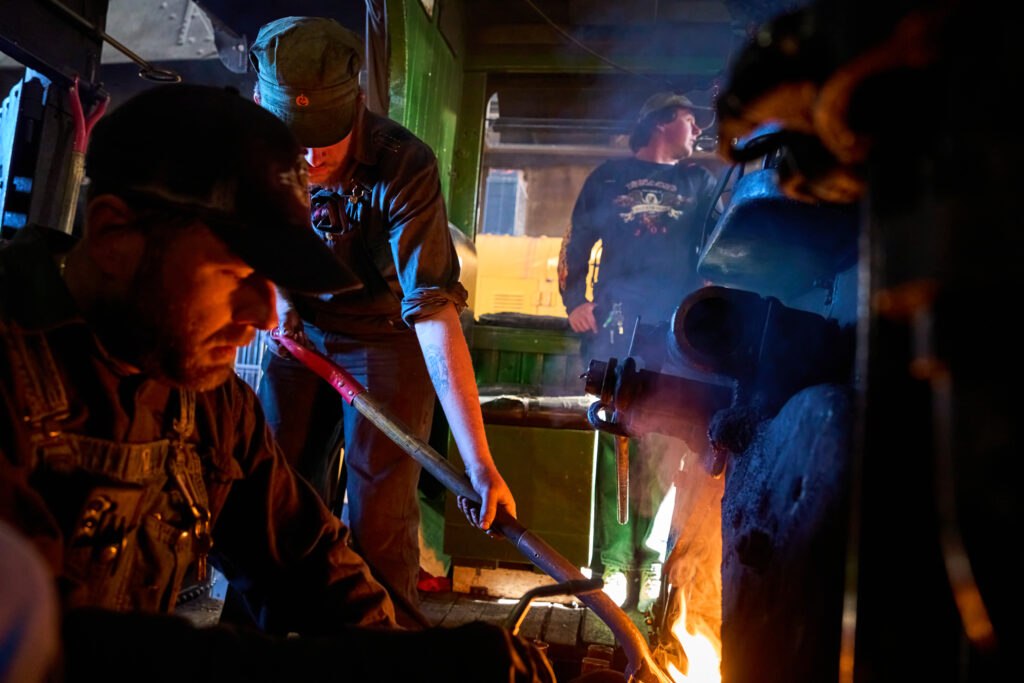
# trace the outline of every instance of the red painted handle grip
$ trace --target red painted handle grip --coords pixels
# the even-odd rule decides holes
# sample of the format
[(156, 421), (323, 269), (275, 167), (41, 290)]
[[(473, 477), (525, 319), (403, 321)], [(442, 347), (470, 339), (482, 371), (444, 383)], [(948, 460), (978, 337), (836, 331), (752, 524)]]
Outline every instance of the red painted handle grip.
[(276, 329), (270, 333), (272, 338), (283, 346), (297, 359), (333, 386), (347, 403), (352, 404), (355, 397), (367, 390), (351, 376), (345, 369), (317, 351), (306, 348), (294, 340), (280, 335)]

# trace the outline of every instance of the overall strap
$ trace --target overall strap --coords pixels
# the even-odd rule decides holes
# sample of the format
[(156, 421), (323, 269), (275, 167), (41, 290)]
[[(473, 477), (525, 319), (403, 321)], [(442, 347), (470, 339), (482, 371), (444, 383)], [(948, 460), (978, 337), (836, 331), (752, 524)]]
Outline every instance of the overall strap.
[(44, 334), (40, 332), (26, 332), (16, 325), (7, 325), (0, 321), (0, 334), (7, 346), (12, 367), (15, 395), (21, 397), (25, 410), (23, 421), (44, 432), (56, 431), (60, 422), (69, 415), (70, 408), (64, 385)]
[[(20, 397), (25, 411), (23, 419), (28, 427), (34, 444), (33, 467), (41, 461), (54, 471), (69, 471), (77, 469), (112, 477), (125, 482), (141, 484), (153, 478), (165, 476), (171, 453), (170, 441), (166, 439), (145, 443), (124, 443), (77, 434), (64, 434), (61, 423), (70, 415), (70, 405), (65, 387), (45, 335), (40, 332), (27, 332), (17, 326), (0, 323), (0, 336), (7, 344), (12, 364), (16, 396)], [(196, 398), (195, 391), (181, 390), (180, 417), (172, 422), (178, 441), (182, 445), (194, 430)], [(200, 466), (193, 447), (188, 447), (194, 461), (188, 463), (185, 470), (199, 472)]]
[[(38, 457), (51, 471), (66, 472), (80, 470), (114, 478), (122, 482), (141, 485), (150, 480), (166, 476), (170, 445), (168, 439), (147, 443), (135, 444), (121, 443), (88, 437), (83, 435), (65, 434), (60, 439), (54, 438), (38, 446)], [(67, 447), (67, 441), (73, 442), (71, 447)]]
[(175, 457), (169, 464), (169, 474), (173, 478), (186, 502), (193, 519), (192, 533), (193, 549), (195, 553), (197, 578), (201, 581), (207, 580), (207, 557), (213, 546), (211, 514), (208, 494), (203, 476), (202, 465), (195, 446), (188, 441), (195, 429), (196, 393), (191, 390), (179, 389), (180, 417), (173, 422), (173, 428), (176, 433), (176, 440), (174, 441)]
[(174, 455), (170, 463), (170, 475), (176, 478), (180, 487), (185, 489), (183, 493), (187, 499), (191, 498), (190, 505), (195, 505), (201, 509), (208, 509), (208, 498), (203, 476), (202, 463), (195, 446), (190, 440), (195, 431), (196, 395), (195, 390), (179, 389), (179, 417), (173, 420), (172, 432), (169, 436), (174, 450)]

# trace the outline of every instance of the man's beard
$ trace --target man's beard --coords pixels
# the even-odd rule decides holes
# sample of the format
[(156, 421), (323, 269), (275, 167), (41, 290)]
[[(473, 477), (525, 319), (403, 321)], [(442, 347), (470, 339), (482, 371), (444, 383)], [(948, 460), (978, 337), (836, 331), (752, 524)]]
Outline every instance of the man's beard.
[(108, 353), (140, 370), (144, 374), (175, 387), (203, 391), (217, 387), (233, 374), (233, 362), (207, 366), (201, 363), (201, 350), (216, 338), (221, 345), (235, 345), (244, 340), (245, 330), (220, 330), (210, 339), (202, 339), (185, 305), (167, 300), (165, 289), (161, 285), (159, 268), (142, 269), (126, 296), (99, 301), (89, 315)]
[(201, 365), (199, 354), (203, 340), (189, 326), (187, 311), (180, 310), (178, 315), (172, 315), (154, 320), (152, 324), (157, 336), (157, 343), (151, 347), (153, 352), (143, 355), (144, 363), (141, 367), (156, 378), (177, 387), (202, 391), (213, 389), (228, 379), (233, 372), (233, 363), (226, 363), (218, 365)]

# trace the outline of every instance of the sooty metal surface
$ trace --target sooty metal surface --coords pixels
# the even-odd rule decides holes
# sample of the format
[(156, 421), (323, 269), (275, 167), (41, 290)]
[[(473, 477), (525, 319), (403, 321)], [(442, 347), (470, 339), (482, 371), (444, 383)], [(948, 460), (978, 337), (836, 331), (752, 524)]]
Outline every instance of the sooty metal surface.
[(722, 509), (723, 554), (722, 559), (723, 680), (727, 683), (762, 683), (835, 680), (839, 650), (846, 529), (845, 507), (849, 454), (849, 435), (853, 409), (850, 389), (839, 385), (816, 385), (794, 395), (773, 419), (763, 424), (748, 450), (729, 459)]

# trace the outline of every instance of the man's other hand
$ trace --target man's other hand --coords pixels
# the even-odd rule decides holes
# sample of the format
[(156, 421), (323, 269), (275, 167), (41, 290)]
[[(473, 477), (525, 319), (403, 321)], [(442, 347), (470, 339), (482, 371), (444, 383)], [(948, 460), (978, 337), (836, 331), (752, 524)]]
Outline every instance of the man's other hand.
[(597, 333), (598, 329), (593, 312), (595, 305), (593, 302), (585, 302), (572, 310), (569, 314), (568, 318), (571, 329), (576, 332), (590, 332)]
[[(294, 340), (304, 347), (314, 350), (314, 346), (309, 340), (304, 330), (304, 324), (298, 313), (290, 307), (283, 308), (279, 307), (279, 324), (275, 334)], [(291, 358), (292, 356), (283, 345), (276, 341), (272, 335), (267, 335), (266, 340), (269, 348), (278, 356), (284, 358)]]

